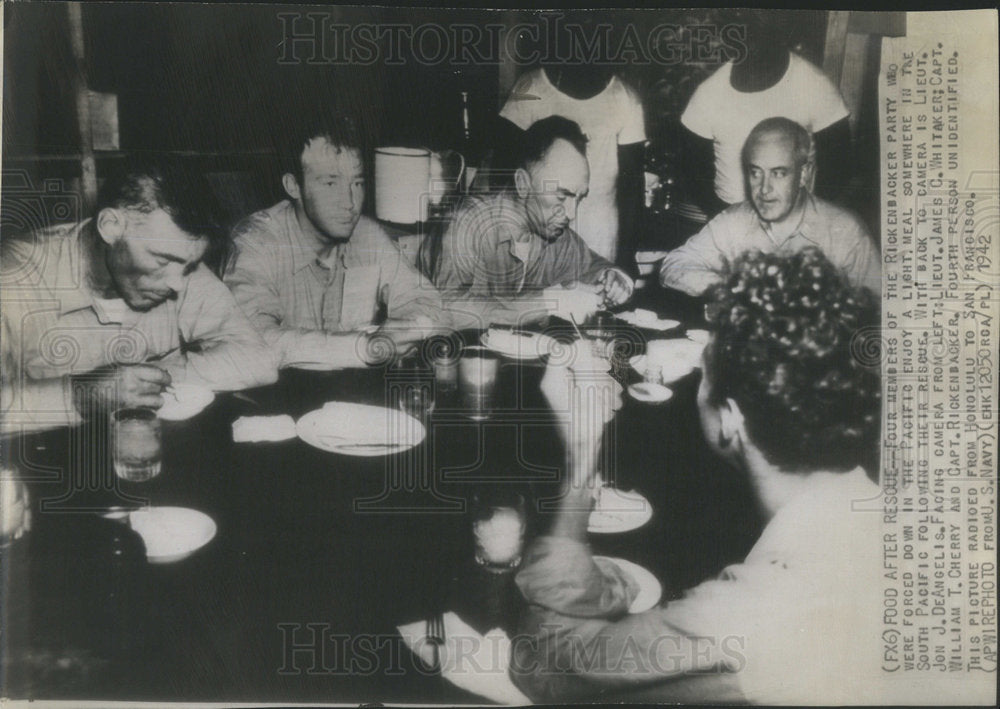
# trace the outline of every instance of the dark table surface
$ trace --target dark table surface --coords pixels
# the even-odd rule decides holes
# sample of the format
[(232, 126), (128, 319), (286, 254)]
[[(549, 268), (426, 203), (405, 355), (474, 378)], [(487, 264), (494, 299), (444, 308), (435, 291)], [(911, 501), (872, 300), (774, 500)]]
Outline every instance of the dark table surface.
[[(529, 536), (544, 530), (552, 516), (538, 504), (558, 491), (563, 455), (551, 415), (538, 389), (544, 367), (510, 362), (501, 367), (498, 407), (489, 421), (474, 422), (440, 398), (425, 442), (396, 455), (365, 458), (323, 452), (297, 439), (274, 443), (232, 443), (231, 424), (238, 416), (288, 413), (295, 418), (332, 400), (384, 405), (401, 382), (419, 374), (382, 368), (326, 373), (285, 370), (276, 385), (218, 398), (202, 413), (184, 422), (163, 422), (163, 473), (147, 483), (129, 484), (114, 478), (105, 441), (108, 432), (91, 425), (4, 440), (4, 459), (15, 463), (29, 481), (35, 513), (34, 530), (4, 552), (4, 695), (15, 698), (243, 701), (448, 702), (478, 701), (415, 663), (395, 627), (450, 608), (481, 632), (497, 625), (513, 630), (520, 601), (511, 575), (490, 575), (475, 567), (466, 503), (477, 488), (505, 486), (524, 492), (529, 500)], [(759, 533), (760, 524), (744, 479), (714, 456), (703, 442), (695, 406), (696, 372), (674, 385), (675, 396), (663, 405), (642, 404), (627, 398), (607, 439), (615, 485), (641, 491), (654, 505), (653, 521), (637, 531), (590, 537), (594, 552), (627, 558), (655, 571), (670, 598), (744, 555)], [(219, 526), (216, 538), (189, 558), (170, 565), (124, 564), (120, 551), (123, 525), (101, 519), (91, 510), (135, 502), (191, 507), (209, 514)], [(623, 329), (626, 353), (641, 351), (646, 333)]]

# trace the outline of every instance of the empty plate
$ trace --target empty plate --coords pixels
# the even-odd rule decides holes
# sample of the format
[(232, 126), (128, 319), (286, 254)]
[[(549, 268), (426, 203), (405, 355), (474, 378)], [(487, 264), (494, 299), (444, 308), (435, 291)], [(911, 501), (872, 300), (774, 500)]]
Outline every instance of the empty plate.
[(652, 518), (652, 506), (642, 494), (634, 491), (624, 491), (608, 486), (603, 486), (599, 488), (595, 506), (589, 517), (588, 532), (602, 534), (621, 533), (633, 530), (643, 526)]
[(673, 394), (672, 390), (662, 385), (648, 382), (642, 382), (629, 386), (628, 391), (633, 398), (639, 401), (647, 403), (662, 403), (672, 398)]
[(550, 336), (538, 333), (526, 333), (497, 328), (491, 328), (481, 336), (480, 340), (482, 344), (491, 350), (508, 357), (521, 360), (538, 359), (551, 353), (555, 340)]
[(301, 440), (319, 449), (344, 455), (373, 457), (400, 452), (420, 444), (426, 436), (426, 430), (421, 422), (401, 411), (382, 407), (345, 402), (329, 402), (324, 407), (305, 414), (296, 424), (297, 435)]
[(164, 564), (179, 561), (189, 556), (213, 539), (217, 531), (217, 526), (212, 518), (197, 510), (179, 507), (150, 507), (130, 512), (128, 516), (130, 525), (142, 538), (145, 544), (148, 562), (156, 564)]

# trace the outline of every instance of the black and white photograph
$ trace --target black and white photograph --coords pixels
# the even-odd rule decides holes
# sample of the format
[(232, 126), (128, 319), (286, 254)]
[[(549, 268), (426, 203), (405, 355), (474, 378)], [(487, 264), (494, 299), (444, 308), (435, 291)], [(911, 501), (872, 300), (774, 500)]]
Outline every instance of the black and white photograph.
[(997, 391), (1000, 302), (1000, 118), (997, 9), (898, 11), (733, 8), (539, 9), (157, 2), (3, 2), (0, 210), (0, 703), (9, 706), (705, 704), (709, 705), (997, 705)]

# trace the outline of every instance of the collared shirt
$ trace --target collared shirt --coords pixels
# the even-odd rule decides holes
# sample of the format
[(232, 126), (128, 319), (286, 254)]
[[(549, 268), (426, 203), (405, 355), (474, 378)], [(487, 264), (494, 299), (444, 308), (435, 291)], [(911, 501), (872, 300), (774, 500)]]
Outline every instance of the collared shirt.
[[(944, 673), (923, 674), (882, 672), (883, 587), (883, 531), (879, 489), (860, 468), (844, 473), (814, 473), (808, 484), (777, 511), (744, 561), (726, 568), (718, 578), (698, 585), (680, 598), (639, 614), (625, 614), (633, 595), (615, 572), (599, 571), (586, 544), (566, 538), (540, 537), (531, 548), (515, 581), (532, 608), (522, 626), (532, 640), (516, 643), (511, 665), (516, 683), (535, 701), (550, 703), (569, 696), (658, 684), (662, 694), (645, 693), (646, 701), (673, 702), (674, 685), (668, 680), (697, 673), (734, 672), (744, 697), (752, 703), (776, 704), (975, 703), (993, 689), (987, 682), (973, 688), (965, 675), (958, 683)], [(699, 700), (716, 703), (721, 698), (705, 695)]]
[(408, 320), (423, 317), (440, 326), (451, 325), (436, 289), (406, 259), (378, 223), (362, 215), (349, 240), (332, 245), (323, 243), (300, 228), (292, 201), (286, 200), (248, 217), (233, 229), (234, 251), (224, 278), (242, 308), (277, 352), (282, 366), (340, 360), (340, 367), (361, 366), (357, 337), (348, 334), (380, 322), (382, 318)]
[(809, 193), (805, 202), (801, 221), (791, 235), (779, 242), (774, 239), (749, 200), (733, 206), (722, 212), (683, 245), (667, 254), (659, 270), (662, 285), (698, 296), (719, 280), (724, 259), (730, 262), (745, 251), (758, 250), (767, 253), (795, 252), (807, 246), (817, 246), (834, 265), (843, 270), (853, 285), (867, 287), (877, 295), (881, 295), (881, 273), (879, 252), (860, 219), (850, 212)]
[(275, 381), (277, 369), (263, 340), (240, 311), (226, 287), (201, 263), (185, 280), (184, 290), (176, 297), (143, 312), (132, 310), (122, 299), (103, 299), (89, 288), (85, 238), (94, 238), (90, 219), (81, 223), (61, 225), (35, 232), (29, 238), (5, 240), (3, 247), (2, 347), (5, 429), (61, 426), (79, 421), (64, 375), (85, 373), (107, 365), (151, 362), (168, 371), (175, 382), (198, 383), (216, 390), (235, 390)]
[(458, 327), (486, 328), (492, 323), (516, 324), (525, 319), (536, 319), (547, 312), (540, 292), (548, 287), (575, 283), (595, 284), (606, 270), (613, 268), (613, 264), (594, 253), (576, 233), (568, 228), (556, 239), (548, 241), (531, 228), (523, 203), (507, 192), (485, 197), (470, 197), (461, 204), (443, 236), (435, 283), (441, 291)]

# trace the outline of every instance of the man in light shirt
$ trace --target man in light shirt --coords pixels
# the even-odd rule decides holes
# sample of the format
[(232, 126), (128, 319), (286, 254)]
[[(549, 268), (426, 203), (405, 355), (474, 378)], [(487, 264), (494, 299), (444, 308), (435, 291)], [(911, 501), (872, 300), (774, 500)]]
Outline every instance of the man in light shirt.
[(750, 199), (726, 209), (683, 245), (667, 254), (660, 268), (660, 281), (663, 286), (697, 296), (717, 281), (724, 262), (733, 260), (744, 251), (755, 249), (766, 252), (784, 253), (796, 251), (808, 246), (818, 247), (835, 266), (843, 270), (854, 285), (867, 287), (877, 295), (881, 292), (879, 253), (866, 228), (855, 214), (813, 195), (809, 188), (815, 164), (815, 149), (810, 132), (787, 118), (768, 118), (756, 125), (746, 142), (743, 151), (743, 167)]
[(364, 366), (378, 361), (451, 324), (435, 287), (412, 267), (380, 225), (362, 213), (366, 187), (365, 167), (360, 139), (351, 120), (343, 116), (311, 116), (290, 137), (283, 153), (286, 164), (281, 183), (288, 198), (271, 207), (250, 215), (233, 229), (233, 251), (223, 277), (241, 307), (272, 347), (281, 367), (298, 366), (332, 369)]
[(642, 613), (628, 613), (640, 587), (627, 571), (592, 556), (587, 534), (604, 427), (620, 403), (620, 387), (584, 361), (561, 366), (550, 363), (541, 385), (554, 410), (568, 418), (566, 482), (550, 531), (534, 540), (515, 579), (529, 606), (512, 644), (511, 675), (521, 690), (536, 702), (619, 701), (623, 696), (648, 703), (857, 704), (912, 704), (988, 703), (996, 688), (987, 676), (981, 682), (957, 681), (946, 672), (907, 673), (883, 671), (883, 649), (884, 533), (879, 486), (865, 467), (879, 443), (881, 386), (878, 370), (856, 356), (878, 337), (878, 300), (867, 290), (852, 287), (818, 249), (812, 247), (789, 254), (747, 253), (737, 259), (710, 293), (706, 313), (713, 334), (705, 350), (697, 406), (706, 444), (730, 460), (748, 480), (767, 526), (745, 559), (684, 593)]
[(170, 383), (195, 383), (217, 390), (235, 390), (273, 382), (278, 374), (270, 352), (222, 283), (202, 262), (214, 231), (203, 204), (208, 185), (168, 165), (142, 164), (129, 167), (105, 183), (93, 218), (38, 230), (19, 238), (5, 238), (3, 245), (2, 328), (2, 404), (4, 430), (12, 431), (52, 427), (76, 423), (90, 415), (121, 407), (160, 407), (163, 401), (161, 394)]
[(424, 270), (432, 275), (459, 327), (484, 328), (494, 323), (518, 325), (538, 322), (553, 314), (567, 318), (583, 319), (605, 304), (614, 306), (629, 300), (635, 284), (627, 274), (593, 251), (570, 226), (589, 188), (589, 169), (586, 154), (587, 140), (576, 123), (560, 116), (551, 116), (535, 122), (524, 134), (514, 188), (489, 196), (470, 196), (459, 206), (441, 240), (440, 253), (421, 256)]

